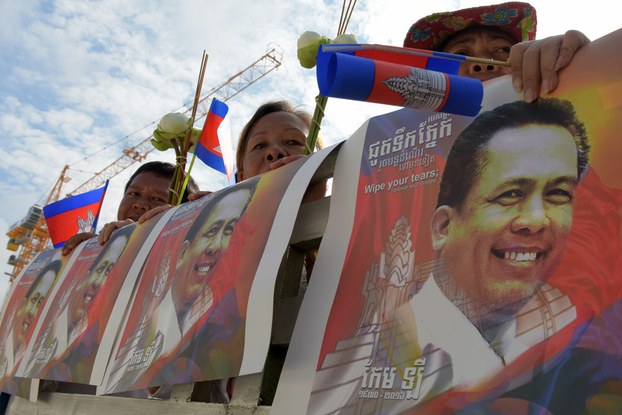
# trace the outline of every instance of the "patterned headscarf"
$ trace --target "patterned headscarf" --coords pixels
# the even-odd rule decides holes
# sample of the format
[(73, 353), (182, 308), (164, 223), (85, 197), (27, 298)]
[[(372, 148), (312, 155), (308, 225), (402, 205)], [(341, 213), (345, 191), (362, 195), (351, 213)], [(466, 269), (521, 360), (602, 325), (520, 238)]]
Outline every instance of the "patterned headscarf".
[(434, 13), (419, 20), (412, 25), (408, 32), (404, 41), (404, 47), (440, 51), (449, 37), (460, 31), (475, 25), (479, 25), (487, 27), (495, 27), (502, 30), (511, 36), (517, 43), (526, 40), (531, 40), (535, 39), (537, 21), (535, 8), (528, 3), (518, 2), (508, 2), (495, 5), (470, 8), (450, 12)]

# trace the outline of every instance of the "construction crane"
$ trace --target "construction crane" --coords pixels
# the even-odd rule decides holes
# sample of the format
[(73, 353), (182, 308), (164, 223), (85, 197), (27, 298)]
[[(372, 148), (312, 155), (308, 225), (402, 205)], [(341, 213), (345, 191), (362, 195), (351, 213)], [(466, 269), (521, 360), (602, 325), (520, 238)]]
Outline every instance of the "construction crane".
[[(49, 245), (49, 233), (42, 212), (42, 206), (36, 204), (31, 206), (26, 216), (11, 227), (7, 233), (9, 238), (7, 249), (17, 253), (10, 255), (8, 263), (13, 266), (13, 270), (9, 277), (11, 282), (34, 257)], [(229, 100), (280, 66), (282, 58), (282, 51), (276, 46), (270, 48), (264, 55), (239, 72), (235, 74), (219, 85), (202, 95), (197, 109), (195, 122), (204, 117), (209, 109), (209, 99), (215, 97), (224, 102)], [(83, 193), (97, 188), (135, 163), (143, 161), (154, 148), (150, 142), (154, 136), (150, 135), (134, 146), (124, 149), (121, 156), (66, 195), (66, 197)], [(60, 199), (61, 190), (63, 185), (72, 179), (66, 174), (69, 166), (65, 165), (52, 190), (47, 197), (44, 206)], [(183, 112), (188, 113), (193, 108), (185, 108)]]
[[(30, 207), (28, 212), (24, 218), (12, 226), (7, 233), (9, 240), (7, 245), (7, 249), (14, 252), (19, 250), (18, 254), (10, 255), (8, 263), (14, 267), (13, 271), (9, 277), (11, 283), (21, 271), (37, 254), (45, 249), (49, 238), (49, 233), (43, 215), (43, 209), (41, 205), (35, 204)], [(69, 166), (65, 165), (60, 175), (46, 199), (43, 206), (60, 199), (61, 189), (63, 184), (71, 180), (66, 174)]]

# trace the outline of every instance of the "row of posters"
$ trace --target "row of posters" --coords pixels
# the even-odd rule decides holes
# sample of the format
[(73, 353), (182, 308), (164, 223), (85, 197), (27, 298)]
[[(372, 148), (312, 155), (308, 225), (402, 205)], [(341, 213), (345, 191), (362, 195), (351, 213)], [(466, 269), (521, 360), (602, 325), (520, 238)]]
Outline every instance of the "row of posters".
[(611, 53), (622, 43), (622, 31), (617, 31), (586, 46), (560, 75), (560, 85), (554, 93), (528, 105), (513, 91), (509, 76), (486, 82), (481, 113), (473, 117), (404, 109), (370, 119), (342, 146), (336, 166), (330, 213), (313, 278), (304, 299), (271, 413), (276, 414), (573, 414), (622, 412), (622, 164), (622, 145), (618, 125), (622, 115), (622, 55)]
[(141, 225), (135, 224), (118, 229), (104, 246), (100, 246), (95, 238), (83, 243), (68, 257), (61, 256), (60, 249), (41, 252), (17, 279), (5, 303), (0, 330), (0, 391), (36, 400), (39, 379), (96, 385), (99, 395), (145, 389), (149, 386), (168, 385), (231, 377), (262, 371), (269, 344), (274, 286), (280, 261), (287, 246), (304, 192), (317, 169), (336, 147), (332, 147), (279, 169), (226, 188), (198, 200), (180, 205)]
[[(473, 414), (478, 413), (531, 414), (616, 413), (622, 411), (622, 280), (622, 148), (616, 126), (622, 115), (622, 57), (611, 53), (622, 41), (622, 30), (584, 46), (561, 76), (557, 92), (528, 105), (513, 91), (509, 77), (486, 82), (481, 113), (471, 116), (404, 109), (371, 119), (340, 147), (336, 165), (328, 224), (294, 332), (271, 412), (275, 414)], [(68, 259), (53, 251), (40, 255), (14, 284), (2, 318), (1, 389), (27, 396), (19, 385), (40, 378), (98, 385), (98, 393), (115, 393), (149, 386), (229, 377), (261, 371), (269, 342), (275, 277), (307, 183), (332, 148), (296, 163), (170, 211), (148, 225), (126, 228), (103, 248), (88, 242)], [(217, 253), (207, 248), (215, 234), (221, 246)]]

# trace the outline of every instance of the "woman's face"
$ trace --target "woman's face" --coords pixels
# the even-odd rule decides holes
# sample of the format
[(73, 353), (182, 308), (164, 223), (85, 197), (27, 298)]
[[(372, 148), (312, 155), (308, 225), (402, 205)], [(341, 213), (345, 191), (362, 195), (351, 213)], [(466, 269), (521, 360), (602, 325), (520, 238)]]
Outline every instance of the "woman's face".
[[(496, 28), (480, 26), (474, 26), (460, 31), (451, 37), (444, 46), (443, 51), (449, 53), (474, 57), (485, 59), (491, 59), (501, 61), (508, 61), (511, 47), (517, 42), (510, 35)], [(506, 75), (511, 74), (511, 67), (498, 66), (476, 62), (464, 61), (460, 66), (459, 75), (484, 81)]]
[(241, 181), (271, 170), (271, 164), (281, 158), (294, 155), (304, 155), (306, 139), (309, 128), (297, 115), (288, 112), (280, 111), (265, 115), (256, 123), (249, 133), (247, 145), (243, 157), (243, 161), (239, 175)]

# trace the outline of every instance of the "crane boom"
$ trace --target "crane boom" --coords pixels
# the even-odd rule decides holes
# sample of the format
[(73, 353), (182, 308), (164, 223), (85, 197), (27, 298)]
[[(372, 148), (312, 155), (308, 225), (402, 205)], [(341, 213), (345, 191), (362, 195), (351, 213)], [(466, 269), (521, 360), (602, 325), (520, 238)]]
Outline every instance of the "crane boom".
[[(7, 249), (14, 251), (20, 250), (17, 255), (11, 255), (9, 259), (9, 264), (13, 265), (14, 269), (10, 276), (10, 283), (21, 271), (38, 253), (44, 250), (49, 239), (49, 232), (43, 214), (42, 206), (36, 205), (31, 206), (25, 218), (13, 225), (7, 233), (9, 240)], [(69, 180), (66, 175), (69, 166), (65, 165), (60, 175), (46, 199), (44, 206), (59, 199), (60, 192), (63, 184)]]
[[(281, 65), (281, 53), (275, 47), (244, 69), (232, 76), (227, 80), (204, 94), (199, 101), (195, 121), (199, 120), (205, 116), (209, 109), (209, 98), (215, 97), (224, 102), (235, 96)], [(100, 171), (88, 180), (68, 194), (68, 196), (79, 194), (98, 188), (104, 184), (106, 180), (115, 176), (136, 162), (142, 161), (154, 148), (150, 142), (154, 135), (150, 135), (138, 144), (123, 151), (123, 155)], [(187, 113), (191, 112), (192, 108), (187, 108), (182, 112)]]
[[(35, 256), (47, 247), (49, 239), (49, 233), (42, 212), (41, 206), (33, 205), (24, 219), (12, 226), (7, 233), (9, 240), (7, 248), (12, 251), (20, 251), (15, 255), (11, 255), (8, 263), (14, 267), (13, 271), (9, 276), (11, 282)], [(209, 110), (209, 98), (216, 97), (223, 102), (232, 98), (277, 68), (281, 65), (282, 53), (277, 47), (272, 47), (261, 57), (239, 72), (229, 78), (224, 82), (202, 95), (197, 107), (196, 120), (203, 118)], [(135, 163), (144, 160), (148, 154), (154, 149), (150, 142), (153, 136), (151, 135), (130, 148), (125, 149), (120, 157), (98, 172), (85, 182), (66, 195), (70, 196), (80, 194), (97, 188)], [(45, 205), (56, 201), (60, 199), (62, 185), (71, 179), (66, 175), (69, 166), (66, 165), (46, 200)], [(193, 109), (187, 108), (183, 111), (187, 113)]]

